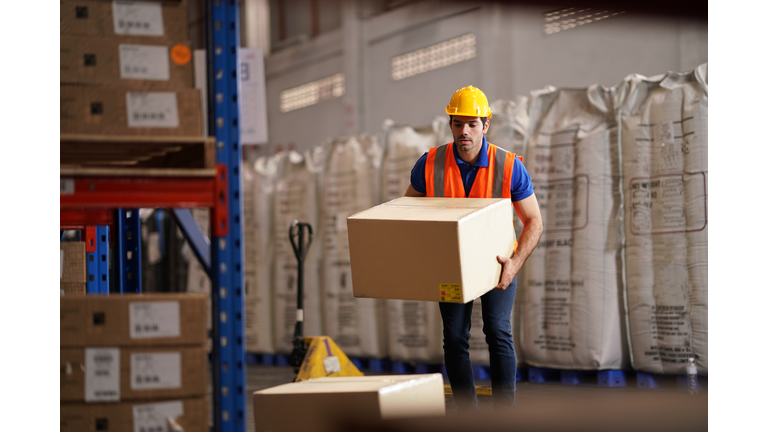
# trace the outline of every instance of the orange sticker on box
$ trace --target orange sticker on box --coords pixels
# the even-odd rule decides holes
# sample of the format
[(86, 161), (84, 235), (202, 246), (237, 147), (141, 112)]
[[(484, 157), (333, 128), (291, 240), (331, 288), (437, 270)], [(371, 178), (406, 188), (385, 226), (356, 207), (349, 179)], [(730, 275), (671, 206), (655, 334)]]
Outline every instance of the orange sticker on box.
[(451, 302), (462, 303), (462, 293), (460, 284), (439, 284), (440, 294), (440, 302)]
[(175, 44), (171, 49), (170, 54), (172, 61), (178, 65), (186, 65), (191, 61), (192, 55), (190, 48), (186, 45), (182, 44)]

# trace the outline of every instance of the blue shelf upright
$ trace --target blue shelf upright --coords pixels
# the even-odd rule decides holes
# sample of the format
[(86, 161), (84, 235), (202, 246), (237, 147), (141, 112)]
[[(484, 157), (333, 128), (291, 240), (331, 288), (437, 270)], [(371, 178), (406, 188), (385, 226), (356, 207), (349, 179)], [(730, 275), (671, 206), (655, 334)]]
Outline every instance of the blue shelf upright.
[(213, 376), (214, 430), (221, 432), (246, 432), (246, 362), (244, 342), (244, 286), (242, 232), (241, 217), (242, 211), (240, 170), (242, 155), (239, 142), (238, 70), (239, 26), (238, 8), (239, 0), (216, 0), (206, 2), (207, 88), (209, 135), (216, 137), (216, 162), (225, 165), (227, 170), (218, 173), (220, 181), (226, 178), (228, 191), (218, 194), (219, 205), (225, 205), (227, 215), (218, 214), (211, 220), (211, 253), (210, 272), (212, 283), (213, 342), (212, 357)]
[(109, 247), (108, 243), (109, 235), (109, 226), (86, 226), (84, 230), (85, 231), (86, 255), (86, 294), (109, 294)]
[(117, 236), (116, 234), (118, 259), (116, 260), (119, 284), (118, 289), (121, 294), (126, 293), (141, 293), (141, 224), (138, 208), (129, 209), (119, 208), (116, 211)]

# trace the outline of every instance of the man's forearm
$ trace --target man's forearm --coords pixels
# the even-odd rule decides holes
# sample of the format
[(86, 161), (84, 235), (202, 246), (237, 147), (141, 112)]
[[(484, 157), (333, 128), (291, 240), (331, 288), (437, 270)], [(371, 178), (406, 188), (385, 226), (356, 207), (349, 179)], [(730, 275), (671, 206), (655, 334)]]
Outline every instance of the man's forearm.
[(524, 226), (519, 238), (517, 249), (511, 259), (512, 263), (516, 269), (515, 274), (519, 270), (535, 248), (542, 234), (543, 228), (541, 218), (531, 218)]

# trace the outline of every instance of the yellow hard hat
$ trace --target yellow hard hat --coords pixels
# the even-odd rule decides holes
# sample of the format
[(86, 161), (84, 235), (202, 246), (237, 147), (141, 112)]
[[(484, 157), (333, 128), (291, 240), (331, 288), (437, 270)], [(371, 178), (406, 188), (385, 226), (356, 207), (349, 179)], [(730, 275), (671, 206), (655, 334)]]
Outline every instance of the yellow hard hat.
[(484, 117), (491, 118), (492, 113), (486, 95), (480, 90), (470, 85), (462, 88), (455, 92), (446, 108), (446, 113), (449, 115), (478, 117)]

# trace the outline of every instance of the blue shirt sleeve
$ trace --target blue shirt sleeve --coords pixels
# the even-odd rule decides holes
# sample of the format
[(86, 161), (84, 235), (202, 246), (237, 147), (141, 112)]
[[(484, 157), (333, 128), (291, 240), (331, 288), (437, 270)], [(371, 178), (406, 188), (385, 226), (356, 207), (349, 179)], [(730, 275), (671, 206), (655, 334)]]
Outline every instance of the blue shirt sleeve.
[(420, 193), (426, 193), (425, 169), (428, 152), (425, 152), (416, 163), (412, 169), (411, 172), (410, 182), (413, 189)]
[(514, 162), (510, 189), (511, 191), (511, 201), (515, 202), (520, 201), (532, 195), (534, 187), (529, 173), (519, 158), (515, 157)]

